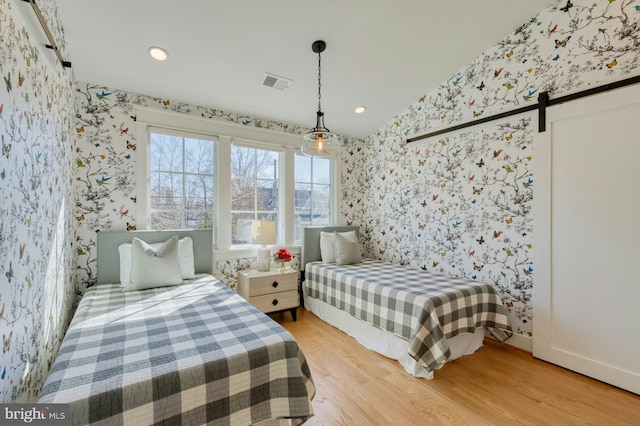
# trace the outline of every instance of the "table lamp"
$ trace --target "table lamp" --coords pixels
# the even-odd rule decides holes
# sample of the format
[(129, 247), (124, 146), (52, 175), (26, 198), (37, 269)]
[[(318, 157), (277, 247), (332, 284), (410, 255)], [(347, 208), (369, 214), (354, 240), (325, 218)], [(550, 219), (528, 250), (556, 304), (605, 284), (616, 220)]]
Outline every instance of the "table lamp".
[(268, 271), (270, 268), (270, 250), (266, 246), (276, 244), (276, 225), (275, 221), (259, 220), (254, 220), (252, 223), (251, 236), (251, 244), (261, 244), (262, 246), (257, 249), (257, 258), (256, 267), (258, 271)]

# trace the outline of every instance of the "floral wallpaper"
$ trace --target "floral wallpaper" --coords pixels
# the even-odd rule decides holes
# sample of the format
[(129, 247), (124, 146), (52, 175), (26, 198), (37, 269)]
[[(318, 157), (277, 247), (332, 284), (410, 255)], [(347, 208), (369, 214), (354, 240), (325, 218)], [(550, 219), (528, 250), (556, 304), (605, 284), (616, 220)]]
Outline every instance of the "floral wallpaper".
[[(256, 260), (256, 257), (236, 257), (228, 259), (214, 259), (213, 266), (213, 275), (232, 289), (236, 289), (238, 282), (238, 271), (239, 271), (251, 268)], [(300, 264), (300, 247), (289, 247), (290, 251), (292, 254), (292, 259), (287, 266), (293, 270), (299, 270)], [(276, 251), (275, 248), (272, 253)]]
[[(0, 402), (25, 402), (35, 398), (42, 385), (65, 332), (75, 303), (74, 256), (71, 246), (74, 224), (71, 216), (73, 197), (69, 196), (73, 187), (72, 149), (74, 140), (71, 128), (74, 110), (74, 96), (72, 88), (72, 73), (57, 63), (50, 66), (17, 17), (13, 3), (0, 0), (0, 73), (4, 79), (0, 86), (0, 134), (2, 150), (0, 160), (0, 326), (2, 337), (2, 352), (0, 356)], [(61, 49), (65, 49), (64, 38), (54, 1), (41, 1), (40, 5)]]
[[(362, 226), (364, 251), (370, 256), (446, 274), (489, 282), (497, 287), (509, 309), (515, 331), (530, 336), (532, 328), (531, 294), (535, 264), (532, 254), (535, 231), (532, 227), (531, 205), (535, 191), (535, 119), (524, 115), (407, 145), (407, 136), (535, 102), (539, 92), (549, 91), (552, 98), (566, 92), (638, 74), (640, 62), (640, 0), (560, 0), (474, 60), (434, 90), (421, 97), (364, 141), (347, 138), (340, 162), (342, 187), (341, 222)], [(73, 71), (50, 65), (20, 23), (11, 3), (0, 0), (0, 145), (0, 328), (4, 345), (0, 360), (0, 402), (25, 401), (37, 396), (67, 326), (79, 292), (95, 282), (97, 231), (135, 229), (135, 166), (136, 160), (135, 105), (155, 107), (190, 115), (302, 135), (307, 128), (136, 94), (88, 83), (73, 83)], [(218, 259), (214, 264), (215, 275), (234, 288), (237, 270), (249, 267), (254, 258)], [(65, 51), (64, 33), (54, 0), (38, 2), (61, 49)]]
[[(308, 130), (300, 126), (263, 120), (259, 118), (226, 112), (216, 109), (175, 103), (170, 100), (135, 94), (98, 85), (77, 82), (76, 89), (76, 109), (75, 130), (77, 141), (74, 164), (76, 176), (75, 205), (75, 218), (77, 229), (74, 246), (77, 256), (77, 279), (83, 289), (96, 283), (96, 233), (103, 231), (135, 230), (137, 226), (135, 215), (137, 198), (136, 187), (137, 138), (135, 132), (135, 106), (155, 107), (183, 114), (216, 120), (223, 120), (242, 125), (302, 135)], [(256, 258), (221, 259), (214, 262), (214, 275), (233, 289), (237, 282), (237, 270), (249, 268)], [(348, 142), (355, 139), (344, 139)]]
[(363, 142), (349, 145), (342, 158), (342, 220), (348, 224), (360, 225), (364, 231), (363, 249), (371, 257), (418, 267), (434, 272), (491, 283), (497, 287), (508, 309), (512, 325), (517, 334), (532, 335), (532, 309), (531, 300), (535, 263), (533, 258), (534, 234), (531, 209), (536, 180), (533, 166), (535, 159), (534, 138), (538, 119), (523, 115), (411, 143), (406, 142), (407, 136), (445, 127), (475, 118), (517, 108), (537, 100), (538, 92), (549, 91), (551, 98), (569, 91), (638, 74), (640, 62), (640, 3), (636, 0), (562, 0), (519, 28), (496, 45), (490, 48), (434, 90), (423, 96)]

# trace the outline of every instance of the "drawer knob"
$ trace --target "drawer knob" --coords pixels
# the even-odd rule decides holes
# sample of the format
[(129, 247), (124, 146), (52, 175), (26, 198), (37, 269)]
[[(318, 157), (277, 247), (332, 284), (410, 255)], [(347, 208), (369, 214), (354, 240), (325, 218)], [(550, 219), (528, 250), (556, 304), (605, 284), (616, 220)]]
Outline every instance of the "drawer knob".
[(275, 298), (272, 302), (272, 305), (275, 306), (278, 304), (278, 300), (276, 299)]
[(272, 283), (272, 287), (274, 288), (277, 288), (279, 284), (277, 281), (275, 281)]

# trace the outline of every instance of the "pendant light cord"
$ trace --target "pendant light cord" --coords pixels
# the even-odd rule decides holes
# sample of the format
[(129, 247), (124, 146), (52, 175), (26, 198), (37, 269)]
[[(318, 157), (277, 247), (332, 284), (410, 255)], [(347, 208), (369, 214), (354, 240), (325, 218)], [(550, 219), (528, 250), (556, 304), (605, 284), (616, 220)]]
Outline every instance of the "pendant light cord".
[(318, 112), (321, 112), (321, 52), (318, 52)]
[(317, 155), (317, 156), (330, 158), (339, 152), (339, 138), (324, 126), (324, 114), (321, 109), (321, 53), (326, 49), (326, 43), (321, 40), (317, 40), (311, 45), (313, 53), (318, 53), (318, 108), (316, 116), (316, 126), (303, 136), (303, 142), (301, 148), (304, 155), (311, 156)]

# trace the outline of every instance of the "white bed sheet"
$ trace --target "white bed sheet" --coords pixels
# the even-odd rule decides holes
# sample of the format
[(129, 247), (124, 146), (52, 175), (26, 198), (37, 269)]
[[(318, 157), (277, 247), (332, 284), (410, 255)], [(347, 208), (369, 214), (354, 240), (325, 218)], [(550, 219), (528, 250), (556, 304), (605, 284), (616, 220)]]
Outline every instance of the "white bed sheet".
[[(398, 361), (410, 375), (431, 380), (434, 376), (433, 371), (429, 372), (415, 361), (409, 354), (409, 342), (393, 334), (383, 330), (352, 316), (348, 313), (318, 299), (309, 297), (305, 293), (304, 298), (305, 308), (313, 313), (324, 321), (353, 337), (362, 345), (368, 349), (375, 351), (387, 357)], [(479, 326), (474, 333), (463, 333), (447, 340), (451, 353), (449, 362), (462, 356), (471, 354), (483, 346), (484, 328)]]

